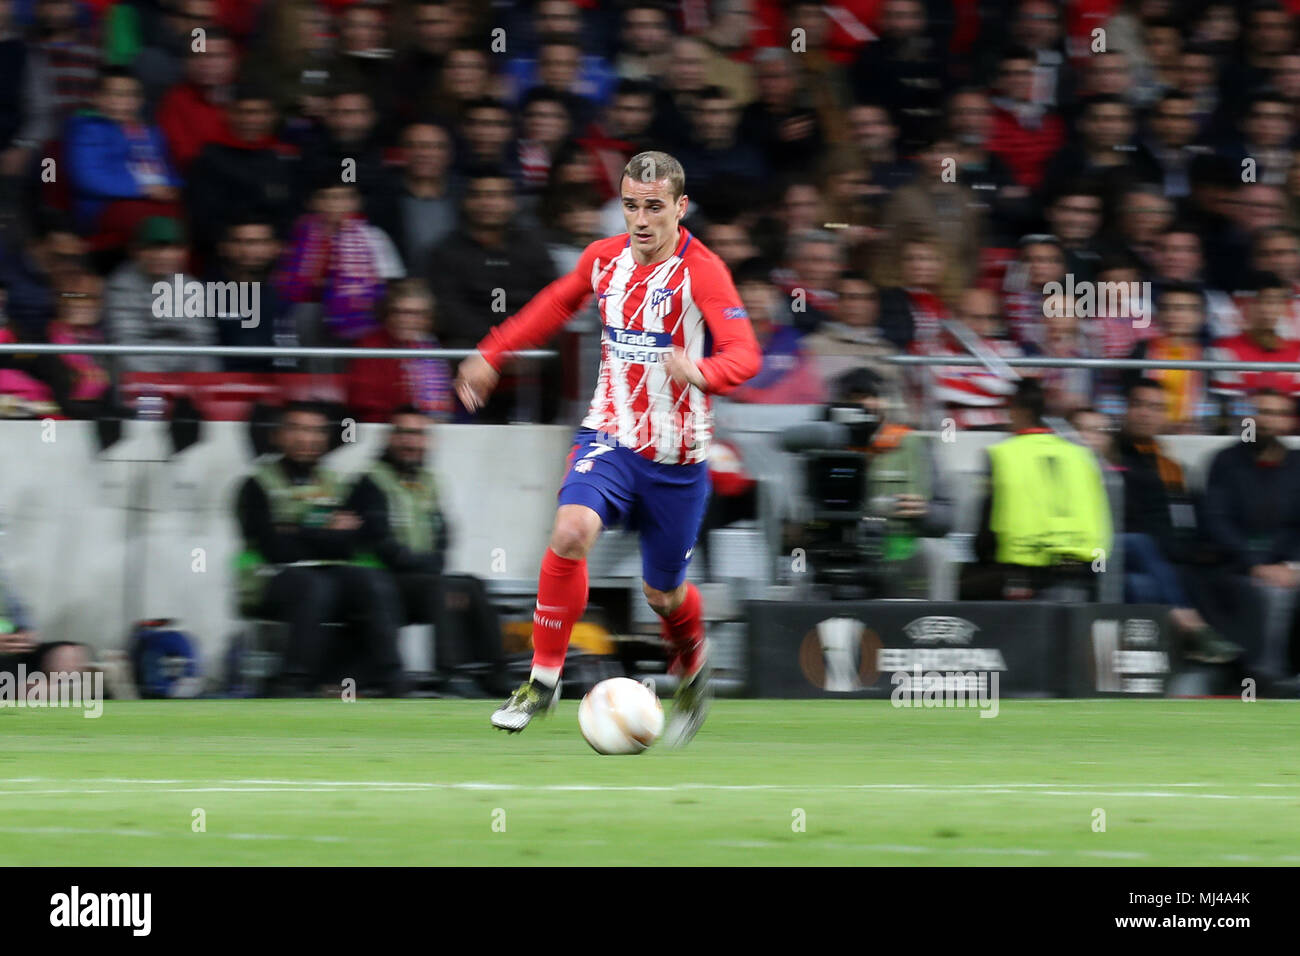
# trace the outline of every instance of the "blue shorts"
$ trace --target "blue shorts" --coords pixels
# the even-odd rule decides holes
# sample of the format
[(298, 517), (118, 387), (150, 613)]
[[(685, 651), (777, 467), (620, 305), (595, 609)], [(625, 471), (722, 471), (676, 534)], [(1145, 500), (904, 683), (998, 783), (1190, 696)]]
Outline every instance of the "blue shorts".
[(597, 512), (606, 528), (620, 525), (639, 533), (644, 581), (652, 588), (668, 592), (682, 585), (712, 491), (707, 462), (681, 465), (655, 463), (625, 447), (600, 442), (594, 429), (578, 428), (569, 457), (569, 467), (557, 496), (559, 504), (581, 504)]

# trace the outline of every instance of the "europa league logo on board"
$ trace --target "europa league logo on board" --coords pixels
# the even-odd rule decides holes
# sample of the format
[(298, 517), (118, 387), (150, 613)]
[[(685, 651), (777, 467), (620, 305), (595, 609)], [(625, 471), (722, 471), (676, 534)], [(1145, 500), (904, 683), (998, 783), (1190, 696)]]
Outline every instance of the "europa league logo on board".
[(878, 653), (882, 645), (878, 635), (859, 620), (841, 617), (822, 620), (805, 635), (800, 645), (799, 660), (802, 672), (810, 683), (826, 692), (838, 693), (858, 691), (874, 685), (878, 677), (877, 664)]

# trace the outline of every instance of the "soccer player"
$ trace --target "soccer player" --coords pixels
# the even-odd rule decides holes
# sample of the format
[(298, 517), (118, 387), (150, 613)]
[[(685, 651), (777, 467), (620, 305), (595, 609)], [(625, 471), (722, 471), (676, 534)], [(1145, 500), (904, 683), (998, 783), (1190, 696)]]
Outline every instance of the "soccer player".
[(468, 410), (480, 408), (495, 385), (507, 355), (545, 343), (593, 295), (598, 295), (603, 328), (601, 365), (593, 401), (575, 436), (549, 546), (542, 561), (533, 628), (534, 654), (530, 677), (491, 717), (492, 726), (516, 733), (559, 699), (561, 672), (571, 631), (585, 610), (588, 596), (587, 555), (603, 528), (620, 522), (639, 532), (644, 594), (660, 620), (672, 672), (681, 678), (664, 742), (677, 747), (693, 738), (709, 707), (708, 670), (699, 591), (684, 578), (710, 494), (707, 455), (712, 432), (710, 393), (725, 393), (753, 376), (760, 367), (760, 349), (725, 263), (679, 224), (688, 207), (683, 167), (667, 153), (651, 151), (637, 154), (625, 166), (620, 187), (628, 233), (590, 243), (573, 271), (550, 284), (514, 316), (490, 331), (458, 369), (456, 392)]

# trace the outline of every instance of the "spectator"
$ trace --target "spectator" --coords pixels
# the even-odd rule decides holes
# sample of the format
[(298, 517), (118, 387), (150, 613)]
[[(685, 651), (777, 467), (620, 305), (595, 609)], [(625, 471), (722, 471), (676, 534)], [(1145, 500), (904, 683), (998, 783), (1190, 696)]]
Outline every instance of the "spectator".
[[(281, 248), (273, 224), (268, 218), (254, 214), (232, 216), (218, 247), (219, 254), (211, 276), (213, 283), (243, 283), (245, 288), (255, 289), (256, 314), (251, 317), (240, 314), (239, 310), (214, 316), (220, 345), (228, 346), (263, 347), (297, 345), (296, 336), (287, 319), (285, 303), (279, 298), (272, 275)], [(241, 372), (293, 370), (293, 359), (251, 358), (229, 357), (223, 360), (224, 370)]]
[(1280, 336), (1289, 339), (1300, 339), (1300, 236), (1294, 229), (1284, 226), (1271, 226), (1258, 229), (1252, 237), (1250, 263), (1253, 268), (1274, 273), (1291, 288), (1292, 294), (1289, 306), (1277, 329)]
[(625, 80), (652, 81), (668, 74), (668, 62), (671, 54), (672, 28), (670, 14), (663, 6), (653, 0), (633, 0), (623, 7), (620, 29), (620, 51), (615, 61), (615, 67), (619, 76)]
[[(984, 244), (1000, 248), (1013, 246), (1015, 241), (1031, 224), (1034, 214), (1030, 191), (1017, 183), (1011, 171), (1001, 159), (990, 152), (987, 147), (992, 131), (993, 106), (985, 90), (968, 87), (956, 90), (948, 101), (948, 123), (954, 146), (952, 157), (956, 160), (953, 179), (969, 191), (964, 208), (971, 211), (970, 222), (978, 223), (983, 232)], [(980, 262), (978, 245), (969, 255), (972, 269)], [(932, 154), (929, 159), (931, 171), (937, 168)], [(938, 170), (942, 181), (943, 165), (940, 159)]]
[[(650, 130), (650, 139), (664, 149), (675, 150), (679, 148), (689, 127), (689, 119), (695, 98), (709, 83), (707, 68), (712, 53), (702, 40), (692, 37), (679, 37), (671, 43), (666, 73), (658, 78), (653, 124)], [(747, 132), (742, 117), (742, 137)]]
[(944, 53), (927, 28), (926, 6), (917, 0), (885, 0), (880, 20), (879, 38), (861, 46), (850, 69), (849, 75), (855, 102), (877, 101), (886, 107), (899, 126), (901, 150), (907, 154), (929, 134), (942, 116), (943, 100), (949, 82)]
[(1185, 487), (1181, 466), (1160, 452), (1156, 438), (1165, 431), (1164, 413), (1171, 400), (1158, 380), (1138, 378), (1126, 390), (1127, 407), (1123, 424), (1115, 443), (1115, 461), (1123, 481), (1124, 520), (1121, 538), (1125, 584), (1124, 600), (1132, 603), (1168, 605), (1170, 622), (1179, 633), (1185, 658), (1206, 663), (1225, 663), (1239, 657), (1242, 649), (1224, 639), (1206, 622), (1190, 597), (1193, 567), (1207, 561), (1192, 500)]
[(1057, 237), (1047, 234), (1032, 234), (1021, 238), (1018, 260), (1007, 270), (1004, 283), (1003, 310), (1012, 339), (1028, 351), (1042, 348), (1046, 341), (1045, 298), (1050, 285), (1056, 282), (1063, 287), (1066, 281), (1066, 258)]
[[(26, 356), (0, 353), (0, 418), (26, 418), (47, 417), (58, 414), (60, 410), (55, 398), (56, 391), (61, 389), (64, 376), (63, 369), (55, 356)], [(13, 344), (21, 340), (5, 319), (4, 289), (0, 285), (0, 344)]]
[(172, 160), (178, 169), (185, 173), (207, 144), (228, 141), (231, 132), (227, 124), (227, 113), (237, 66), (233, 41), (225, 31), (217, 27), (209, 27), (201, 44), (192, 44), (185, 62), (185, 81), (169, 89), (158, 105), (158, 124), (165, 136)]
[[(104, 310), (104, 282), (98, 277), (88, 272), (69, 278), (59, 295), (56, 317), (48, 327), (48, 341), (57, 344), (102, 344), (104, 340), (102, 325)], [(65, 399), (61, 403), (68, 417), (88, 418), (105, 397), (110, 385), (109, 375), (101, 358), (84, 354), (65, 354), (58, 357), (68, 368), (68, 382)]]
[[(148, 31), (147, 38), (130, 64), (142, 84), (148, 115), (153, 115), (166, 92), (183, 82), (195, 37), (192, 31), (199, 29), (206, 31), (215, 26), (216, 3), (212, 0), (180, 0), (176, 4), (163, 9)], [(130, 57), (112, 62), (114, 66), (126, 65)]]
[(235, 91), (228, 109), (229, 138), (203, 146), (187, 175), (186, 203), (200, 259), (210, 258), (232, 218), (251, 213), (268, 217), (279, 235), (286, 234), (301, 201), (298, 157), (276, 137), (278, 119), (270, 92), (259, 87), (241, 84)]
[(709, 249), (717, 254), (732, 271), (743, 261), (759, 256), (759, 251), (752, 238), (750, 232), (741, 221), (734, 220), (713, 220), (701, 227), (699, 234)]
[(1047, 162), (1065, 142), (1065, 128), (1060, 116), (1048, 108), (1033, 101), (1033, 78), (1035, 58), (1030, 52), (1019, 48), (1012, 48), (1002, 55), (999, 69), (998, 94), (993, 101), (995, 110), (989, 144), (989, 152), (1000, 157), (1011, 170), (1018, 184), (1030, 189), (1038, 189), (1042, 183)]
[(1100, 471), (1091, 451), (1053, 434), (1042, 422), (1047, 403), (1042, 386), (1035, 379), (1022, 379), (1008, 405), (1014, 435), (989, 447), (985, 490), (974, 547), (977, 561), (962, 566), (960, 591), (962, 600), (1049, 598), (1056, 587), (1085, 592), (1093, 591), (1092, 563), (1111, 548), (1111, 514)]
[(400, 227), (392, 238), (398, 243), (403, 261), (416, 270), (430, 260), (432, 249), (455, 229), (457, 218), (455, 192), (458, 185), (451, 175), (452, 145), (450, 134), (443, 126), (430, 122), (414, 122), (406, 127), (402, 137), (403, 162), (398, 213)]
[(106, 212), (113, 201), (142, 200), (171, 204), (178, 198), (181, 181), (169, 163), (161, 132), (143, 121), (139, 82), (123, 68), (109, 67), (100, 76), (95, 110), (78, 113), (69, 120), (66, 130), (66, 152), (76, 217), (83, 233), (129, 230), (140, 217), (160, 210), (138, 204)]
[[(402, 406), (414, 407), (422, 415), (445, 421), (452, 411), (450, 367), (446, 361), (426, 358), (398, 359), (360, 358), (352, 361), (348, 374), (347, 400), (351, 412), (362, 422), (386, 422), (395, 409)], [(442, 348), (434, 333), (434, 302), (426, 284), (421, 279), (404, 279), (390, 284), (382, 309), (384, 327), (360, 340), (357, 347), (389, 349), (400, 348)]]
[(458, 30), (458, 14), (447, 0), (418, 0), (412, 5), (411, 16), (412, 35), (410, 45), (398, 55), (395, 65), (394, 91), (397, 98), (398, 117), (409, 125), (423, 112), (425, 105), (420, 100), (422, 93), (437, 86), (447, 55), (456, 43)]
[(847, 119), (849, 140), (864, 159), (873, 187), (873, 197), (878, 203), (898, 187), (911, 180), (915, 172), (912, 164), (901, 156), (898, 144), (899, 129), (888, 109), (878, 102), (859, 102), (849, 108)]
[(338, 56), (341, 71), (367, 93), (377, 115), (376, 121), (380, 137), (385, 141), (389, 140), (394, 127), (398, 90), (395, 86), (394, 52), (389, 41), (389, 27), (386, 10), (378, 3), (365, 0), (346, 6), (338, 16)]
[(369, 93), (357, 86), (339, 85), (331, 96), (323, 125), (308, 136), (302, 147), (302, 176), (307, 183), (318, 184), (327, 181), (353, 183), (359, 191), (366, 219), (390, 236), (397, 234), (398, 205), (396, 175), (385, 161), (377, 114)]
[(1134, 162), (1137, 177), (1142, 181), (1160, 184), (1165, 196), (1172, 199), (1186, 198), (1191, 192), (1191, 163), (1199, 148), (1195, 143), (1196, 131), (1195, 103), (1192, 97), (1180, 90), (1174, 89), (1163, 94), (1148, 122), (1150, 129), (1138, 147)]
[(520, 105), (522, 119), (519, 137), (515, 146), (514, 166), (519, 172), (518, 185), (521, 195), (532, 202), (549, 180), (552, 161), (573, 130), (573, 119), (561, 95), (545, 87), (538, 87), (528, 93)]
[(1094, 281), (1101, 257), (1099, 232), (1103, 219), (1103, 199), (1093, 183), (1083, 180), (1078, 180), (1063, 186), (1050, 202), (1047, 211), (1047, 222), (1052, 234), (1057, 238), (1064, 257), (1064, 270), (1066, 274), (1074, 274), (1077, 281)]
[(813, 331), (833, 312), (835, 282), (844, 265), (844, 251), (837, 236), (829, 230), (808, 230), (797, 236), (790, 243), (787, 265), (774, 273), (775, 284), (791, 299), (795, 326), (801, 334)]
[(894, 345), (884, 338), (879, 328), (880, 302), (879, 290), (864, 272), (846, 271), (838, 278), (834, 313), (814, 331), (803, 338), (802, 345), (815, 364), (819, 377), (829, 394), (833, 383), (855, 368), (869, 368), (881, 378), (883, 395), (893, 403), (897, 417), (903, 399), (902, 367), (885, 363), (882, 359), (897, 352)]
[(883, 209), (882, 226), (893, 239), (895, 249), (921, 235), (929, 235), (943, 260), (944, 274), (937, 278), (950, 293), (974, 280), (982, 240), (986, 238), (989, 205), (985, 197), (972, 189), (974, 181), (968, 169), (964, 177), (955, 162), (959, 144), (946, 136), (936, 136), (917, 156), (917, 178), (896, 190)]
[(506, 169), (508, 163), (514, 161), (514, 157), (509, 156), (509, 148), (513, 138), (513, 122), (510, 110), (503, 102), (490, 98), (481, 98), (467, 104), (464, 111), (464, 118), (459, 131), (464, 146), (456, 149), (458, 169), (462, 174), (484, 166), (498, 166)]
[(1023, 357), (1023, 350), (1007, 337), (996, 293), (983, 288), (970, 288), (962, 294), (951, 330), (946, 330), (920, 351), (924, 355), (977, 356), (983, 363), (977, 366), (934, 366), (918, 371), (933, 377), (927, 394), (935, 408), (928, 423), (942, 428), (948, 421), (961, 430), (1003, 430), (1010, 424), (1006, 403), (1022, 374), (1003, 364), (1003, 360)]
[(728, 397), (737, 402), (761, 404), (820, 404), (825, 401), (826, 393), (813, 361), (801, 345), (799, 332), (790, 321), (793, 317), (788, 308), (783, 308), (780, 294), (770, 281), (770, 268), (760, 260), (749, 260), (739, 266), (733, 278), (762, 352), (762, 366), (756, 375), (730, 392)]
[[(1244, 309), (1244, 330), (1236, 336), (1215, 341), (1210, 357), (1222, 361), (1253, 361), (1300, 363), (1300, 342), (1281, 338), (1276, 331), (1290, 307), (1291, 293), (1289, 285), (1274, 273), (1260, 272), (1248, 282), (1248, 289), (1243, 293)], [(1250, 394), (1261, 389), (1268, 389), (1288, 395), (1300, 395), (1300, 373), (1219, 371), (1213, 374), (1210, 390), (1225, 403), (1228, 418), (1235, 419), (1248, 412), (1247, 400)]]
[[(178, 283), (182, 289), (190, 277), (184, 274), (187, 249), (178, 221), (165, 217), (149, 217), (140, 224), (130, 258), (115, 271), (108, 281), (105, 302), (106, 315), (105, 334), (108, 341), (117, 344), (212, 346), (218, 344), (213, 318), (208, 316), (186, 316), (183, 309), (155, 307), (160, 298), (156, 287), (160, 282), (168, 289), (162, 294), (171, 300), (171, 289)], [(216, 371), (220, 365), (215, 357), (135, 354), (117, 356), (118, 373), (168, 373), (190, 371)]]
[(1225, 152), (1235, 167), (1243, 172), (1243, 182), (1275, 186), (1284, 186), (1292, 161), (1292, 151), (1295, 145), (1295, 105), (1278, 95), (1266, 91), (1251, 97), (1247, 112), (1242, 122), (1240, 136)]
[(346, 507), (346, 490), (340, 478), (320, 464), (328, 448), (329, 416), (318, 407), (307, 403), (292, 403), (284, 408), (276, 435), (277, 454), (259, 464), (243, 482), (237, 495), (236, 512), (244, 548), (238, 559), (239, 611), (246, 616), (262, 616), (289, 624), (288, 646), (278, 696), (307, 696), (332, 676), (326, 673), (334, 649), (328, 646), (324, 624), (345, 619), (363, 638), (368, 667), (358, 682), (359, 687), (379, 686), (387, 695), (398, 696), (405, 690), (397, 644), (396, 596), (392, 585), (379, 569), (352, 564), (358, 548), (362, 518)]
[[(1239, 331), (1240, 319), (1233, 301), (1225, 292), (1208, 286), (1204, 278), (1204, 257), (1199, 233), (1189, 222), (1172, 222), (1161, 234), (1154, 248), (1152, 258), (1157, 302), (1163, 288), (1168, 285), (1191, 284), (1203, 298), (1202, 309), (1207, 321), (1201, 329), (1202, 343), (1207, 344), (1211, 339), (1235, 335)], [(1158, 313), (1155, 320), (1160, 324), (1160, 318)]]
[(1052, 196), (1062, 191), (1065, 183), (1085, 179), (1094, 183), (1101, 194), (1105, 211), (1112, 217), (1120, 212), (1122, 196), (1136, 183), (1137, 171), (1134, 165), (1135, 149), (1133, 142), (1136, 131), (1132, 108), (1120, 97), (1099, 95), (1086, 101), (1079, 123), (1077, 141), (1066, 144), (1052, 156), (1043, 175), (1042, 188), (1043, 196)]
[(513, 185), (501, 169), (478, 170), (467, 180), (459, 227), (435, 248), (431, 260), (424, 264), (439, 307), (441, 330), (448, 348), (473, 348), (492, 326), (499, 323), (556, 277), (544, 244), (533, 235), (521, 231), (512, 225), (516, 203)]
[(102, 54), (91, 32), (90, 24), (81, 18), (78, 6), (73, 0), (40, 0), (35, 5), (35, 38), (30, 42), (43, 76), (39, 84), (53, 96), (49, 107), (57, 124), (77, 111), (91, 107), (96, 91), (95, 77), (101, 72)]
[[(1043, 306), (1046, 317), (1043, 342), (1039, 352), (1043, 357), (1066, 359), (1092, 359), (1102, 357), (1098, 320), (1081, 316), (1078, 301), (1074, 296), (1064, 293), (1055, 293), (1045, 297)], [(1057, 367), (1038, 370), (1046, 401), (1046, 409), (1049, 414), (1063, 416), (1078, 407), (1093, 405), (1097, 390), (1098, 371), (1085, 367)]]
[(759, 188), (767, 170), (764, 154), (754, 146), (738, 139), (739, 108), (722, 87), (710, 86), (700, 91), (693, 101), (690, 118), (692, 130), (690, 140), (676, 155), (690, 172), (694, 190), (700, 197), (700, 207), (706, 216), (718, 210), (711, 197), (728, 198), (736, 191), (751, 193)]
[(13, 330), (19, 337), (29, 341), (43, 339), (46, 322), (53, 316), (57, 291), (68, 278), (83, 271), (86, 265), (86, 242), (75, 230), (67, 217), (57, 210), (42, 208), (34, 220), (31, 236), (21, 243), (15, 235), (0, 248), (0, 286), (6, 287), (8, 314)]
[[(500, 100), (503, 92), (490, 71), (487, 52), (479, 47), (461, 45), (449, 51), (444, 61), (441, 80), (430, 101), (427, 112), (453, 123), (464, 121), (468, 107), (484, 99)], [(505, 107), (508, 115), (510, 107)]]
[(1212, 582), (1225, 605), (1229, 619), (1240, 622), (1236, 632), (1245, 648), (1246, 675), (1258, 681), (1261, 692), (1295, 696), (1298, 687), (1287, 655), (1294, 624), (1297, 589), (1300, 585), (1300, 453), (1283, 445), (1282, 438), (1295, 432), (1296, 416), (1294, 396), (1263, 388), (1254, 395), (1254, 441), (1237, 441), (1216, 454), (1209, 469), (1205, 499), (1206, 529), (1212, 542), (1220, 548), (1226, 560)]
[(955, 279), (948, 270), (949, 262), (940, 243), (928, 235), (914, 235), (898, 243), (899, 257), (897, 265), (884, 276), (895, 281), (881, 292), (881, 329), (885, 337), (903, 351), (911, 347), (924, 348), (939, 335), (943, 322), (949, 317), (948, 290), (955, 285)]
[[(1128, 357), (1147, 360), (1196, 361), (1203, 358), (1202, 338), (1204, 323), (1204, 299), (1195, 286), (1185, 283), (1169, 283), (1162, 286), (1157, 303), (1156, 320), (1161, 334), (1137, 343)], [(1164, 402), (1160, 423), (1169, 433), (1197, 433), (1203, 431), (1213, 418), (1213, 407), (1208, 399), (1205, 373), (1196, 370), (1168, 368), (1143, 371), (1134, 369), (1123, 372), (1124, 391), (1132, 403), (1132, 390), (1143, 382), (1154, 382), (1161, 390), (1160, 396)]]
[(825, 135), (808, 91), (801, 86), (802, 79), (794, 63), (794, 56), (785, 48), (768, 48), (758, 51), (754, 61), (758, 98), (743, 109), (740, 119), (739, 138), (757, 150), (761, 159), (777, 173), (786, 175), (809, 171), (825, 142)]
[[(654, 89), (647, 83), (625, 79), (617, 88), (601, 120), (588, 127), (578, 141), (583, 150), (589, 155), (597, 173), (596, 183), (602, 191), (602, 195), (613, 204), (622, 207), (617, 191), (623, 168), (633, 155), (649, 147), (649, 132), (654, 116)], [(617, 228), (622, 228), (620, 212)]]
[(389, 236), (364, 218), (357, 188), (328, 176), (313, 193), (309, 212), (298, 219), (274, 281), (277, 293), (288, 303), (321, 305), (321, 327), (304, 336), (312, 345), (323, 336), (350, 343), (379, 328), (372, 313), (387, 280), (403, 277), (405, 271)]
[[(435, 624), (437, 668), (445, 675), (463, 667), (488, 668), (482, 678), (484, 691), (497, 694), (503, 668), (499, 621), (481, 581), (471, 576), (447, 574), (447, 554), (451, 534), (435, 474), (428, 470), (430, 419), (420, 409), (409, 405), (393, 409), (386, 419), (392, 422), (385, 452), (358, 479), (349, 496), (347, 507), (362, 518), (361, 545), (373, 562), (386, 569), (395, 583), (402, 622)], [(458, 626), (460, 616), (448, 610), (454, 606), (469, 607), (470, 627)]]

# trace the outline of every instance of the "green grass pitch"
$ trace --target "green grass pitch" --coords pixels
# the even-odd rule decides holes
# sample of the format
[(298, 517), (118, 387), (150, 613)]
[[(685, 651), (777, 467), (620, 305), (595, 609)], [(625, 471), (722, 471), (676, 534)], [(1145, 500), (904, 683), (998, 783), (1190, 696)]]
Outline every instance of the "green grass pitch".
[(895, 709), (886, 701), (720, 701), (692, 746), (676, 753), (656, 748), (635, 757), (601, 757), (590, 751), (577, 730), (575, 700), (519, 736), (507, 736), (488, 727), (493, 701), (317, 701), (107, 702), (102, 718), (86, 719), (76, 710), (0, 709), (0, 863), (34, 865), (740, 864), (929, 865), (1286, 865), (1300, 862), (1300, 705), (1262, 701), (1003, 701), (996, 719), (979, 718), (977, 710)]

